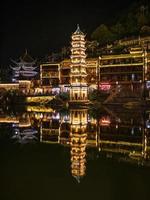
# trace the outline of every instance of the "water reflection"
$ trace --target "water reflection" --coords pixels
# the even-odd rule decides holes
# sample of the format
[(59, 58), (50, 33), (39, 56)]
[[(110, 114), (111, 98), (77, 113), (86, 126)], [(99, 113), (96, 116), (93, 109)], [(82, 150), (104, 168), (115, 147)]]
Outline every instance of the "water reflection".
[(38, 141), (37, 132), (38, 134), (37, 130), (36, 130), (29, 128), (23, 129), (21, 130), (17, 128), (15, 128), (14, 131), (14, 133), (12, 137), (11, 138), (12, 140), (13, 138), (16, 142), (24, 144), (24, 143), (28, 143), (36, 141)]
[[(78, 108), (60, 112), (50, 109), (44, 109), (33, 107), (28, 107), (24, 113), (12, 114), (7, 114), (1, 111), (0, 119), (0, 123), (7, 123), (11, 125), (13, 132), (9, 139), (22, 144), (34, 142), (37, 142), (53, 144), (58, 144), (70, 147), (70, 171), (73, 177), (79, 182), (86, 174), (86, 168), (88, 160), (102, 155), (108, 158), (115, 159), (118, 161), (131, 163), (133, 164), (150, 166), (150, 111), (146, 110), (130, 110), (124, 109), (124, 110), (113, 108), (104, 107), (99, 110), (93, 111), (93, 109), (83, 108), (85, 109)], [(94, 148), (94, 155), (89, 151)]]

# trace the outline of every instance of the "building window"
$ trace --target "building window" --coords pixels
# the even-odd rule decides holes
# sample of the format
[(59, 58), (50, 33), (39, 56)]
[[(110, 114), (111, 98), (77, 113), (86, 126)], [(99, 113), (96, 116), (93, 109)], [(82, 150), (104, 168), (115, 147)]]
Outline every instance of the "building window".
[(75, 100), (79, 99), (78, 98), (78, 93), (75, 93)]

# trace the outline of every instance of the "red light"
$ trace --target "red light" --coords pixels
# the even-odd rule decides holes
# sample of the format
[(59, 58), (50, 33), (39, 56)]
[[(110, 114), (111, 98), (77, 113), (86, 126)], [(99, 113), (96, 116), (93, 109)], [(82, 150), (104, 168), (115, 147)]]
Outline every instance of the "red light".
[(99, 86), (101, 90), (106, 91), (110, 90), (111, 86), (109, 83), (101, 83)]
[(110, 124), (111, 123), (109, 118), (107, 117), (102, 117), (100, 120), (100, 125), (103, 126), (109, 126)]

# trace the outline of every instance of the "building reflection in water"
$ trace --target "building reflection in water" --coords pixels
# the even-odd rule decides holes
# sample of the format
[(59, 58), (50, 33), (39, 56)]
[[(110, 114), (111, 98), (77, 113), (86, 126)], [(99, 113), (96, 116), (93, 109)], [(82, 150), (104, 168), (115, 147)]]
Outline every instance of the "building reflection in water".
[(14, 130), (14, 135), (11, 137), (21, 143), (34, 142), (39, 141), (43, 143), (59, 144), (70, 147), (70, 161), (71, 165), (70, 170), (73, 177), (79, 182), (85, 176), (86, 172), (87, 158), (90, 157), (90, 153), (89, 149), (96, 149), (99, 156), (102, 154), (110, 158), (116, 158), (121, 161), (150, 166), (150, 111), (146, 111), (122, 110), (123, 111), (110, 109), (104, 107), (102, 112), (98, 115), (93, 115), (86, 109), (71, 109), (67, 112), (62, 112), (60, 113), (51, 109), (42, 110), (38, 109), (27, 109), (28, 111), (19, 116), (11, 115), (6, 115), (5, 113), (1, 113), (0, 118), (0, 123), (11, 123)]

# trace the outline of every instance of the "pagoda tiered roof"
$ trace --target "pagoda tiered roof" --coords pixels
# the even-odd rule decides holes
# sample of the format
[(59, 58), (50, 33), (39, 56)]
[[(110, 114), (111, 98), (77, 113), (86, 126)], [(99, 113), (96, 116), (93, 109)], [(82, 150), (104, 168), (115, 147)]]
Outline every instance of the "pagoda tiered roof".
[(35, 64), (36, 64), (36, 60), (35, 60), (28, 54), (27, 49), (24, 54), (20, 57), (18, 63), (17, 61), (11, 60), (14, 66), (9, 66), (12, 68), (13, 72), (13, 78), (15, 78), (16, 80), (16, 78), (20, 79), (22, 75), (23, 78), (30, 78), (35, 77), (38, 73), (39, 72), (35, 71), (37, 67)]

